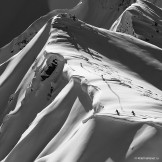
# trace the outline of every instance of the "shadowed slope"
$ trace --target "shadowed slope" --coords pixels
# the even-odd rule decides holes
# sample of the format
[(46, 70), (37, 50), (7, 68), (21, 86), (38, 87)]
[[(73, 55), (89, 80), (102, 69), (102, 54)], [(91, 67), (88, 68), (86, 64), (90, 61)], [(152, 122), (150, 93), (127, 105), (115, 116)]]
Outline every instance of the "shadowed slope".
[(50, 10), (59, 9), (70, 9), (77, 5), (80, 1), (81, 0), (65, 0), (67, 1), (61, 0), (48, 0), (48, 5)]
[[(35, 34), (48, 20), (48, 19), (57, 14), (62, 13), (70, 13), (75, 15), (80, 19), (90, 24), (95, 25), (99, 27), (104, 27), (108, 29), (112, 24), (120, 15), (131, 3), (135, 1), (136, 0), (112, 0), (114, 1), (106, 0), (94, 0), (96, 1), (90, 0), (80, 0), (80, 3), (73, 8), (71, 9), (56, 9), (52, 11), (48, 14), (47, 15), (40, 18), (34, 23), (22, 34), (17, 38), (14, 39), (10, 44), (9, 51), (6, 53), (11, 52), (12, 54), (21, 49), (28, 43)], [(5, 36), (7, 39), (6, 29), (10, 31), (10, 26), (4, 24), (3, 29), (0, 30), (3, 32), (1, 35), (1, 39), (2, 41)], [(25, 18), (24, 13), (28, 15), (25, 8), (22, 15), (20, 13), (17, 19), (19, 22), (22, 18), (20, 20), (20, 17), (24, 16)], [(15, 21), (14, 23), (16, 26), (14, 29), (18, 27), (17, 26), (17, 25), (21, 27), (19, 28), (25, 28), (21, 25), (18, 25)], [(48, 4), (44, 2), (46, 0), (41, 0), (40, 4), (41, 8), (43, 3)], [(34, 4), (35, 6), (36, 2), (30, 2), (27, 6)], [(48, 11), (48, 7), (44, 5), (43, 7), (47, 9), (46, 13)], [(19, 33), (16, 32), (15, 34), (19, 35), (22, 30), (19, 30)], [(11, 41), (12, 38), (8, 38), (7, 41)], [(0, 56), (1, 54), (1, 50), (5, 50), (3, 49), (4, 48), (0, 49)], [(28, 17), (32, 16), (32, 14), (28, 14), (30, 15)], [(9, 14), (12, 10), (6, 15), (10, 15)], [(33, 20), (34, 22), (34, 19), (29, 23), (28, 26)], [(34, 6), (30, 7), (34, 9)], [(10, 23), (11, 19), (10, 21), (5, 21)], [(26, 25), (27, 22), (26, 21), (24, 25)], [(5, 44), (8, 43), (5, 40)], [(39, 8), (37, 7), (37, 9), (41, 9)], [(41, 12), (45, 12), (44, 10)], [(40, 14), (38, 11), (38, 15)], [(23, 2), (22, 3), (24, 6)]]
[[(20, 83), (23, 77), (26, 73), (36, 58), (39, 53), (42, 49), (46, 43), (46, 42), (48, 39), (49, 34), (50, 30), (50, 26), (51, 24), (49, 20), (49, 23), (44, 26), (40, 31), (28, 45), (20, 52), (16, 55), (12, 57), (7, 61), (8, 63), (8, 64), (4, 72), (1, 74), (0, 79), (0, 97), (2, 97), (3, 95), (4, 99), (2, 100), (0, 100), (0, 121), (1, 123), (3, 116), (4, 118), (3, 112), (6, 106), (10, 95), (13, 94)], [(20, 67), (24, 66), (23, 67), (23, 68)]]
[(0, 29), (0, 47), (4, 46), (6, 44), (12, 40), (13, 38), (17, 36), (22, 32), (32, 23), (41, 16), (46, 14), (50, 11), (46, 0), (19, 0), (15, 1), (5, 0), (1, 0), (0, 3), (0, 24), (1, 22)]
[(162, 1), (160, 0), (146, 0), (152, 3), (158, 7), (162, 8)]

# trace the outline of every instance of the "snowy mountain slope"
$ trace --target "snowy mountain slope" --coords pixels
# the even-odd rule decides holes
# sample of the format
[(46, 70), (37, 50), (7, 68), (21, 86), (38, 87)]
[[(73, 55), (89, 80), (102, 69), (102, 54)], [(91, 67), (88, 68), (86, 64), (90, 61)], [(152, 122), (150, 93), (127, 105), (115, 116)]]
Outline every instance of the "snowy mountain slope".
[[(40, 28), (38, 30), (38, 25), (43, 26), (44, 22), (45, 24), (49, 18), (54, 16), (60, 13), (66, 13), (64, 12), (70, 13), (73, 15), (75, 15), (80, 19), (86, 22), (99, 27), (105, 27), (108, 29), (112, 24), (120, 15), (133, 1), (134, 0), (124, 0), (126, 1), (118, 0), (111, 1), (107, 0), (81, 0), (74, 8), (70, 9), (58, 9), (52, 10), (48, 15), (44, 16), (31, 25), (19, 38), (13, 40), (12, 44), (14, 47), (17, 43), (21, 43), (17, 45), (19, 45), (21, 49), (32, 37)], [(0, 16), (0, 20), (2, 24), (0, 30), (0, 34), (1, 38), (5, 43), (7, 38), (9, 34), (13, 35), (18, 32), (18, 29), (24, 28), (24, 24), (26, 24), (30, 20), (27, 20), (31, 17), (32, 17), (33, 10), (32, 8), (31, 13), (28, 13), (27, 8), (29, 11), (30, 5), (33, 7), (35, 6), (37, 1), (32, 2), (30, 1), (25, 8), (24, 2), (25, 0), (18, 4), (14, 9), (18, 10), (18, 7), (22, 5), (23, 6), (22, 11), (23, 9), (22, 15), (28, 16), (27, 18), (23, 18), (20, 13), (14, 23), (12, 22), (12, 18), (16, 17), (14, 16), (18, 11), (12, 14), (15, 4), (14, 6), (11, 2), (11, 8), (6, 14), (6, 19), (8, 19), (8, 21), (4, 21), (5, 15), (5, 11), (3, 11), (4, 10), (6, 9), (7, 1), (5, 3), (4, 7)], [(41, 0), (40, 4), (41, 6), (37, 7), (35, 12), (40, 12), (40, 7), (44, 4), (44, 0)], [(14, 49), (10, 48), (11, 51), (15, 51), (15, 47), (12, 48)], [(7, 30), (11, 31), (14, 33), (7, 33)], [(34, 18), (34, 15), (38, 15), (41, 13), (35, 13), (33, 16)], [(42, 12), (44, 13), (45, 12), (42, 8)], [(16, 27), (15, 31), (12, 30)], [(62, 1), (58, 2), (56, 3), (62, 3), (60, 2)], [(22, 24), (18, 22), (20, 22), (21, 20)], [(11, 27), (12, 25), (13, 29)]]
[[(10, 42), (13, 38), (17, 36), (22, 32), (32, 23), (41, 16), (44, 15), (53, 10), (61, 9), (69, 9), (69, 11), (78, 3), (77, 11), (78, 9), (82, 11), (80, 14), (77, 14), (77, 17), (82, 18), (78, 16), (81, 15), (83, 16), (85, 22), (95, 25), (99, 27), (105, 27), (108, 29), (126, 8), (132, 3), (136, 1), (137, 0), (112, 0), (114, 1), (106, 0), (80, 0), (80, 4), (78, 0), (65, 0), (67, 1), (61, 0), (17, 0), (16, 2), (8, 0), (1, 0), (0, 5), (0, 20), (1, 24), (0, 29), (0, 38), (1, 36), (0, 47), (1, 47)], [(159, 7), (162, 7), (162, 1), (160, 0), (150, 0), (151, 2), (155, 4)], [(64, 12), (63, 10), (61, 11)]]
[(10, 45), (6, 46), (1, 52), (2, 63), (0, 67), (1, 69), (0, 87), (1, 103), (2, 121), (0, 137), (0, 159), (6, 162), (17, 161), (29, 162), (32, 161), (40, 162), (51, 161), (67, 161), (74, 162), (78, 161), (91, 162), (113, 161), (118, 162), (132, 162), (136, 161), (136, 157), (143, 156), (147, 157), (149, 156), (161, 159), (161, 134), (162, 108), (161, 110), (162, 98), (161, 86), (162, 56), (161, 58), (162, 49), (156, 46), (138, 39), (126, 34), (118, 33), (95, 27), (77, 19), (70, 15), (62, 14), (56, 16), (43, 25), (38, 26), (40, 29), (30, 42), (19, 52), (12, 55), (9, 54), (6, 58), (3, 50), (8, 50)]
[(116, 20), (110, 29), (110, 30), (118, 32), (126, 33), (143, 40), (158, 46), (161, 47), (162, 47), (162, 42), (161, 44), (162, 38), (162, 10), (153, 5), (153, 4), (146, 1), (138, 0), (137, 2), (133, 4), (125, 10), (121, 16)]

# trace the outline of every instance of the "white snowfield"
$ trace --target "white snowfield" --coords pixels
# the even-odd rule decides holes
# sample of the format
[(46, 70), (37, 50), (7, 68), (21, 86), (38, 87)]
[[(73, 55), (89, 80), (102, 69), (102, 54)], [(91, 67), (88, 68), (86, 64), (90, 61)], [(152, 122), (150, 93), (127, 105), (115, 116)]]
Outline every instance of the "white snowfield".
[[(147, 36), (141, 34), (141, 30), (137, 30), (132, 23), (134, 20), (130, 15), (129, 11), (133, 13), (133, 6), (138, 6), (140, 2), (144, 11), (148, 8), (158, 12), (158, 22), (162, 20), (162, 10), (150, 3), (143, 1), (139, 1), (134, 4), (117, 19), (109, 30), (91, 25), (86, 23), (70, 13), (58, 14), (51, 13), (32, 24), (27, 30), (12, 42), (4, 47), (0, 51), (0, 121), (1, 125), (0, 130), (0, 160), (3, 162), (109, 162), (115, 162), (158, 161), (162, 161), (162, 66), (162, 49), (158, 40), (162, 40), (161, 36), (162, 32), (161, 24), (158, 23), (159, 31), (159, 37), (155, 36), (154, 41), (147, 42), (132, 34), (133, 29), (137, 35)], [(125, 24), (126, 20), (130, 20), (131, 30), (125, 32), (127, 27)], [(28, 40), (25, 46), (20, 50), (18, 45), (25, 40)], [(73, 11), (80, 13), (79, 8), (80, 3)], [(35, 34), (32, 35), (33, 29)], [(152, 33), (154, 28), (151, 28)]]

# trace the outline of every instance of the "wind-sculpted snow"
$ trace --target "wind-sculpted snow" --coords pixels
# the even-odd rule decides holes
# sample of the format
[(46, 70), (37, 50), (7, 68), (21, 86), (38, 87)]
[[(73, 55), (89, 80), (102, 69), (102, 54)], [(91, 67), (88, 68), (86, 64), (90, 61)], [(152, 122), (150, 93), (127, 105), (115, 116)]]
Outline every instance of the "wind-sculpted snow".
[[(149, 157), (149, 161), (160, 161), (162, 158), (162, 131), (161, 127), (162, 121), (162, 87), (161, 83), (162, 79), (162, 49), (156, 46), (129, 35), (115, 32), (89, 25), (70, 14), (63, 14), (55, 15), (56, 10), (33, 24), (37, 32), (33, 34), (24, 47), (12, 53), (10, 51), (13, 44), (9, 44), (2, 49), (0, 55), (0, 98), (1, 125), (0, 132), (0, 160), (3, 162), (100, 162), (133, 162), (138, 160), (138, 158), (144, 158), (145, 162)], [(14, 41), (17, 42), (24, 39), (25, 34), (23, 34)], [(33, 32), (32, 26), (26, 30), (26, 34)]]
[(155, 7), (152, 3), (142, 0), (138, 0), (137, 3), (132, 4), (131, 6), (126, 9), (123, 13), (116, 21), (112, 26), (110, 30), (118, 32), (126, 33), (143, 40), (149, 42), (162, 48), (162, 10), (159, 8)]

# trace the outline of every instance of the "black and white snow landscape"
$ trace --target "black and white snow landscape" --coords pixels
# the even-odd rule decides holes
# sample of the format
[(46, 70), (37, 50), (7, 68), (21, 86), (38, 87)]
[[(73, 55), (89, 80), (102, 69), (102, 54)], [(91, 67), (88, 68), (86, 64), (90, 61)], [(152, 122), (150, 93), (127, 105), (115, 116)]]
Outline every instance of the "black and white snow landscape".
[[(0, 48), (0, 161), (3, 162), (139, 162), (162, 162), (162, 7), (162, 0), (80, 0), (75, 7), (60, 9), (53, 9), (55, 2), (49, 1), (51, 11), (47, 13), (36, 20), (23, 32), (18, 34), (11, 42)], [(7, 30), (14, 29), (11, 25)], [(0, 41), (3, 42), (2, 36)], [(3, 33), (2, 28), (0, 33)]]

